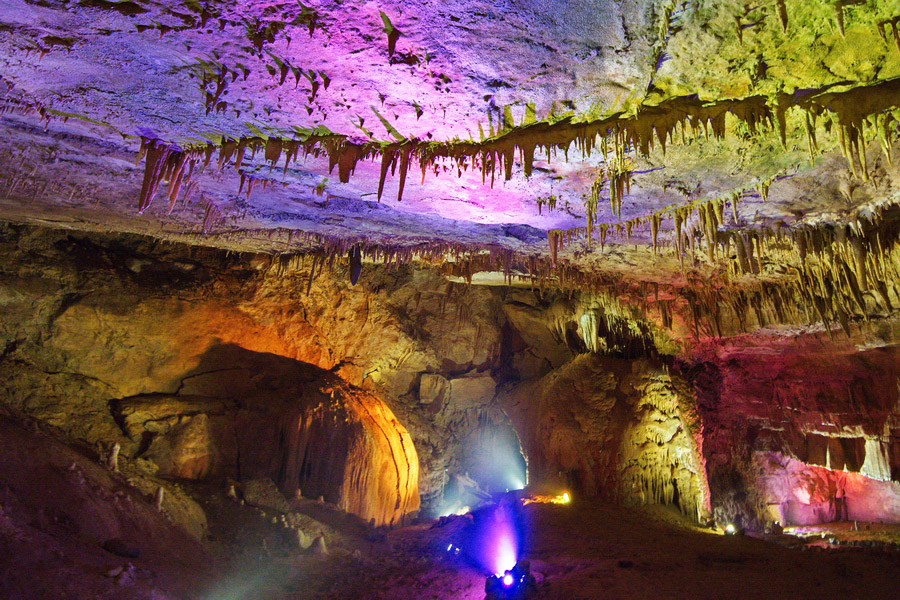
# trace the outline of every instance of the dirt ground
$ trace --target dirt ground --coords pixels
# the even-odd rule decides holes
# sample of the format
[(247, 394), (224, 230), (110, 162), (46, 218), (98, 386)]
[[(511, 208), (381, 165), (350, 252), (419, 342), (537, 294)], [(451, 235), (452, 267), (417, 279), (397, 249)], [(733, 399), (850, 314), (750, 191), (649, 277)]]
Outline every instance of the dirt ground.
[[(626, 599), (823, 598), (900, 598), (896, 577), (900, 576), (900, 549), (892, 542), (900, 533), (900, 527), (862, 523), (854, 545), (832, 543), (826, 550), (820, 540), (830, 540), (852, 525), (837, 523), (835, 528), (821, 527), (807, 537), (782, 536), (765, 539), (727, 536), (693, 526), (673, 511), (665, 508), (633, 509), (586, 502), (569, 505), (531, 504), (524, 509), (529, 531), (523, 558), (529, 558), (539, 583), (536, 599), (559, 600)], [(239, 594), (207, 595), (245, 600), (317, 598), (325, 599), (393, 600), (397, 599), (482, 600), (486, 573), (446, 548), (461, 536), (467, 518), (459, 518), (438, 529), (427, 523), (390, 532), (386, 539), (372, 544), (358, 539), (356, 555), (340, 547), (329, 557), (312, 557), (290, 553), (241, 560), (237, 574), (219, 589)]]
[[(558, 600), (621, 599), (828, 598), (899, 598), (900, 554), (895, 546), (877, 543), (875, 547), (840, 547), (829, 550), (808, 547), (789, 535), (771, 540), (726, 536), (692, 527), (671, 511), (660, 508), (636, 510), (590, 503), (567, 505), (532, 504), (525, 508), (531, 534), (524, 553), (539, 581), (537, 598)], [(395, 549), (391, 558), (382, 557), (355, 578), (348, 579), (344, 588), (326, 597), (372, 599), (433, 598), (439, 600), (483, 598), (484, 577), (460, 561), (440, 556), (441, 550), (429, 553), (435, 531), (418, 527), (392, 533), (389, 539)], [(892, 528), (895, 536), (899, 528), (873, 525), (874, 530), (884, 532)]]

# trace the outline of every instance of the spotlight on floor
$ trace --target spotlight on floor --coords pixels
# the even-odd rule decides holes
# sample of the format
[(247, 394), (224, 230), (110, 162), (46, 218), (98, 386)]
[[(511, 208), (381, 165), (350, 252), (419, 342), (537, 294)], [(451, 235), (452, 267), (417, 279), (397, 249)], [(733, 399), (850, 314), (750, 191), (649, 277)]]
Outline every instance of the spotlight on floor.
[(530, 495), (523, 498), (523, 504), (526, 505), (534, 503), (571, 504), (571, 497), (568, 492), (564, 492), (556, 496), (542, 495)]
[(511, 569), (502, 574), (492, 575), (487, 578), (485, 584), (485, 600), (524, 600), (531, 597), (537, 590), (535, 577), (530, 572), (530, 563), (526, 560), (521, 560)]

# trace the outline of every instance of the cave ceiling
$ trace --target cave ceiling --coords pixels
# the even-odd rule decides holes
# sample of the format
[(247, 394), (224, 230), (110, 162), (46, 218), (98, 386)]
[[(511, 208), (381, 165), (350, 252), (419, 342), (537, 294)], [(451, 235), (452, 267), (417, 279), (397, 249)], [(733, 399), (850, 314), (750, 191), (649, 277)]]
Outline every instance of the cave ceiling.
[(0, 218), (81, 229), (144, 233), (161, 238), (274, 254), (320, 253), (351, 261), (416, 260), (443, 267), (453, 276), (489, 283), (515, 276), (579, 288), (624, 280), (686, 287), (698, 283), (762, 288), (774, 282), (799, 288), (814, 309), (810, 320), (841, 321), (889, 311), (900, 302), (892, 281), (897, 196), (895, 143), (900, 115), (900, 1), (599, 1), (407, 2), (135, 0), (3, 0), (0, 4)]

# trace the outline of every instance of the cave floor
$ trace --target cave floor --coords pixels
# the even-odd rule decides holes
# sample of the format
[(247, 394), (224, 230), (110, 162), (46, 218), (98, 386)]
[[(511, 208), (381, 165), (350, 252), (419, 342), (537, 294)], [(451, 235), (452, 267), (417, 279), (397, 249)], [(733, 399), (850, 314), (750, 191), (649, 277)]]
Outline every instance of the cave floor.
[[(895, 546), (818, 548), (789, 535), (764, 540), (747, 537), (730, 537), (693, 527), (675, 512), (664, 508), (632, 509), (595, 503), (573, 505), (532, 504), (525, 508), (531, 532), (525, 553), (540, 583), (536, 598), (567, 600), (587, 599), (858, 598), (900, 598), (896, 583), (900, 570), (900, 557)], [(452, 520), (444, 527), (433, 529), (427, 524), (391, 531), (386, 541), (362, 547), (362, 556), (343, 553), (326, 558), (285, 558), (249, 563), (242, 580), (256, 579), (261, 585), (241, 598), (301, 598), (391, 600), (399, 599), (482, 600), (484, 575), (476, 568), (446, 550), (460, 530)], [(857, 539), (888, 540), (900, 534), (900, 527), (872, 524), (868, 531), (863, 523)], [(849, 523), (817, 528), (814, 538), (833, 537), (833, 529), (849, 528)]]
[[(446, 549), (459, 543), (471, 516), (451, 517), (440, 527), (427, 523), (381, 532), (328, 504), (306, 499), (291, 500), (288, 513), (264, 509), (226, 497), (222, 483), (179, 484), (204, 508), (209, 524), (209, 538), (202, 544), (167, 522), (144, 496), (127, 486), (125, 475), (112, 475), (87, 454), (65, 446), (38, 427), (0, 418), (0, 436), (5, 450), (0, 455), (0, 600), (64, 599), (145, 600), (419, 600), (482, 600), (486, 573)], [(539, 581), (536, 599), (586, 599), (859, 598), (900, 598), (896, 582), (900, 573), (900, 525), (840, 523), (795, 529), (796, 536), (761, 539), (725, 536), (697, 528), (674, 510), (659, 507), (635, 509), (592, 502), (577, 502), (569, 505), (529, 504), (523, 508), (528, 532), (524, 553)], [(143, 552), (138, 559), (125, 559), (106, 552), (95, 543), (109, 522), (120, 522)], [(328, 555), (299, 550), (295, 530), (283, 523), (289, 519), (314, 525), (326, 535)]]

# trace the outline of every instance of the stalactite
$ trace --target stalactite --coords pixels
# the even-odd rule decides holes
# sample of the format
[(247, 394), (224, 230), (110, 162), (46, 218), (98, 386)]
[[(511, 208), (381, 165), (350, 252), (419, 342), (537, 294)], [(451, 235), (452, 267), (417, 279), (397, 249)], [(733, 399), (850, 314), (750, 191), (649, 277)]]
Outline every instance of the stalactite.
[[(868, 172), (865, 163), (863, 118), (867, 115), (880, 115), (896, 105), (900, 80), (886, 80), (842, 92), (828, 92), (794, 97), (782, 95), (777, 98), (777, 110), (773, 112), (768, 99), (760, 96), (706, 103), (691, 97), (675, 97), (655, 106), (643, 106), (635, 115), (617, 113), (599, 120), (579, 123), (566, 118), (552, 123), (541, 121), (510, 129), (499, 136), (479, 142), (427, 142), (407, 139), (388, 143), (376, 142), (354, 143), (341, 135), (305, 130), (296, 138), (274, 136), (227, 139), (220, 142), (220, 168), (234, 159), (233, 168), (239, 168), (245, 157), (245, 150), (263, 150), (266, 161), (273, 165), (285, 154), (285, 166), (299, 154), (329, 157), (330, 170), (338, 166), (340, 181), (348, 180), (360, 160), (381, 158), (380, 197), (388, 170), (400, 169), (400, 199), (411, 162), (418, 162), (424, 173), (439, 160), (453, 160), (461, 173), (469, 160), (493, 181), (496, 169), (502, 167), (505, 179), (511, 177), (514, 157), (519, 152), (528, 171), (535, 148), (567, 150), (573, 143), (585, 153), (592, 151), (597, 136), (605, 146), (607, 136), (614, 142), (613, 158), (606, 166), (612, 211), (619, 216), (622, 198), (629, 193), (631, 172), (626, 160), (626, 148), (636, 148), (645, 153), (657, 142), (664, 148), (678, 129), (684, 132), (688, 124), (695, 133), (701, 129), (717, 137), (725, 136), (725, 115), (729, 114), (746, 124), (751, 133), (770, 128), (776, 121), (784, 135), (784, 111), (793, 106), (806, 111), (811, 152), (816, 150), (814, 126), (815, 115), (827, 110), (837, 114), (842, 147), (855, 170), (858, 163), (864, 177)], [(144, 139), (148, 160), (145, 169), (145, 183), (139, 205), (145, 209), (151, 201), (160, 181), (173, 179), (175, 164), (190, 164), (203, 158), (207, 163), (216, 144), (183, 149), (158, 141)], [(888, 156), (893, 116), (884, 115), (876, 129)], [(191, 182), (185, 177), (178, 180), (178, 188)]]
[(220, 211), (216, 205), (209, 201), (208, 201), (206, 205), (202, 226), (202, 232), (206, 234), (210, 233), (215, 222), (220, 215)]
[(883, 41), (887, 43), (886, 29), (890, 26), (893, 39), (899, 52), (900, 50), (900, 32), (898, 32), (898, 23), (900, 23), (900, 16), (896, 16), (891, 19), (884, 20), (878, 23), (878, 31), (881, 36)]
[(594, 310), (584, 311), (579, 320), (579, 324), (581, 329), (582, 338), (586, 348), (590, 352), (599, 352), (598, 339), (598, 334), (599, 326), (597, 313)]
[(766, 182), (761, 182), (757, 184), (756, 188), (759, 194), (763, 201), (767, 201), (768, 199), (769, 188), (771, 183), (770, 181)]
[(836, 0), (833, 6), (834, 8), (836, 21), (838, 30), (843, 38), (845, 35), (845, 26), (843, 8), (843, 0)]
[(558, 262), (558, 253), (560, 242), (560, 230), (550, 230), (547, 232), (551, 258), (551, 266), (556, 266)]
[(355, 245), (349, 252), (350, 270), (350, 277), (351, 285), (356, 285), (362, 270), (362, 253), (359, 245)]
[(660, 219), (661, 219), (660, 215), (657, 213), (652, 215), (650, 219), (651, 223), (651, 228), (652, 248), (655, 255), (657, 252), (657, 244), (659, 228)]

